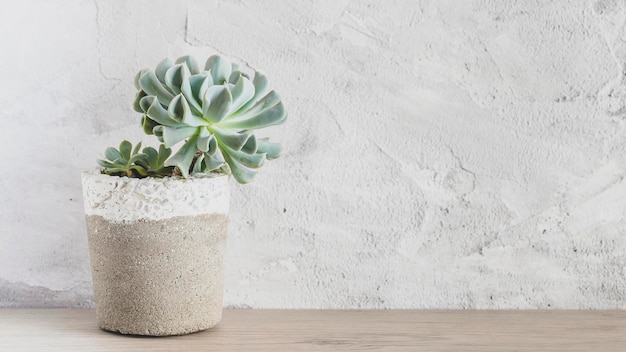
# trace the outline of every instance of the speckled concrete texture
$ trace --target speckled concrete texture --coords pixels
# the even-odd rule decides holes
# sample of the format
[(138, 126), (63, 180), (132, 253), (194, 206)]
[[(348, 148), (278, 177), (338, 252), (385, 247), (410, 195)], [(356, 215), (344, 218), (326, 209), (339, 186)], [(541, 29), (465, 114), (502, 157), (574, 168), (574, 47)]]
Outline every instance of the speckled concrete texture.
[(139, 127), (139, 116), (129, 108), (135, 93), (131, 79), (140, 68), (187, 53), (202, 58), (218, 52), (265, 71), (290, 112), (287, 123), (266, 133), (284, 142), (285, 156), (267, 164), (250, 186), (232, 185), (224, 305), (232, 307), (287, 308), (626, 308), (626, 68), (626, 4), (622, 1), (497, 1), (493, 0), (291, 1), (29, 1), (12, 2), (0, 15), (0, 77), (0, 134), (5, 146), (0, 151), (2, 210), (0, 214), (0, 306), (93, 305), (80, 192), (80, 171), (95, 167), (94, 158), (123, 138), (150, 143)]
[(87, 216), (86, 220), (89, 243), (97, 316), (100, 328), (125, 334), (160, 336), (185, 334), (214, 327), (221, 319), (224, 282), (223, 259), (226, 242), (227, 216), (218, 214), (175, 217), (162, 220), (140, 220), (129, 222), (113, 222), (97, 215)]

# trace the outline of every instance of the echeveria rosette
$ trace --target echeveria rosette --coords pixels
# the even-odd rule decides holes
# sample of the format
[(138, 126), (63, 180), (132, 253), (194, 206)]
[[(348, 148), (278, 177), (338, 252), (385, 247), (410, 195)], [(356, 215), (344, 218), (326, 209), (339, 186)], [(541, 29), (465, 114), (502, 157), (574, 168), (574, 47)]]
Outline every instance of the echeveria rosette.
[(199, 66), (191, 56), (180, 57), (175, 63), (168, 59), (161, 61), (154, 70), (145, 69), (136, 74), (135, 85), (139, 90), (133, 107), (137, 111), (143, 113), (142, 122), (145, 133), (154, 135), (169, 148), (183, 141), (181, 148), (164, 163), (168, 166), (177, 166), (184, 178), (193, 173), (219, 170), (233, 176), (240, 183), (250, 182), (263, 162), (279, 157), (281, 150), (280, 144), (270, 142), (266, 139), (257, 139), (254, 134), (255, 130), (283, 123), (286, 118), (286, 112), (278, 94), (268, 88), (268, 81), (265, 75), (257, 71), (251, 76), (239, 70), (238, 66), (221, 56), (212, 56), (207, 60), (204, 70), (200, 70)]

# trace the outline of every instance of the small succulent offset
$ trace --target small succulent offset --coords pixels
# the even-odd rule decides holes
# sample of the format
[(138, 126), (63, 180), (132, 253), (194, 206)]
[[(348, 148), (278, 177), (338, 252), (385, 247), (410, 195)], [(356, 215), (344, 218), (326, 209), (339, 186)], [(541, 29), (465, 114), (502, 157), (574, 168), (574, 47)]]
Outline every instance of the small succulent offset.
[(133, 148), (129, 141), (124, 140), (120, 145), (118, 150), (112, 147), (105, 149), (105, 156), (106, 160), (97, 160), (98, 164), (103, 167), (103, 172), (110, 175), (117, 176), (123, 176), (140, 178), (147, 177), (162, 177), (172, 175), (174, 168), (173, 166), (164, 166), (166, 160), (171, 154), (171, 149), (161, 144), (158, 151), (151, 147), (146, 147), (140, 154), (141, 142)]
[[(123, 142), (119, 150), (108, 148), (105, 155), (108, 160), (99, 161), (105, 173), (132, 177), (163, 176), (179, 173), (184, 177), (197, 173), (212, 172), (221, 172), (232, 175), (240, 183), (249, 183), (264, 162), (279, 157), (281, 150), (280, 144), (271, 142), (267, 139), (255, 138), (255, 130), (283, 123), (286, 118), (286, 112), (278, 94), (269, 89), (267, 77), (256, 70), (252, 76), (239, 70), (238, 66), (221, 56), (211, 56), (202, 71), (193, 57), (185, 56), (173, 62), (168, 59), (161, 61), (154, 70), (146, 69), (140, 71), (135, 78), (135, 85), (138, 91), (133, 107), (142, 114), (141, 122), (145, 133), (156, 136), (162, 144), (158, 152), (153, 148), (146, 148), (139, 154), (139, 146), (132, 150), (129, 142)], [(182, 142), (180, 147), (172, 156), (170, 148)]]

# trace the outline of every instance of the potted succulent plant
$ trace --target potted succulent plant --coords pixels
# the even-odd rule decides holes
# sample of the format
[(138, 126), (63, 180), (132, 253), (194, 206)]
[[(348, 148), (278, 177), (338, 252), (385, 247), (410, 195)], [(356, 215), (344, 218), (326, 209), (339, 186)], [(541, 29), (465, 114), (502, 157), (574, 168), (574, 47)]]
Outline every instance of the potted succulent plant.
[(240, 183), (250, 182), (263, 163), (280, 155), (281, 145), (255, 137), (255, 130), (282, 123), (287, 116), (279, 95), (269, 89), (267, 77), (259, 72), (245, 73), (223, 56), (211, 56), (202, 70), (192, 57), (184, 56), (173, 62), (168, 59), (161, 61), (154, 70), (145, 69), (136, 74), (135, 85), (138, 90), (133, 109), (141, 114), (141, 124), (145, 133), (156, 136), (160, 142), (158, 149), (122, 141), (118, 148), (106, 148), (104, 160), (97, 160), (102, 169), (84, 172), (82, 176), (84, 202), (97, 316), (100, 328), (125, 334), (162, 336), (184, 334), (211, 328), (222, 318), (223, 262), (229, 204), (229, 174)]

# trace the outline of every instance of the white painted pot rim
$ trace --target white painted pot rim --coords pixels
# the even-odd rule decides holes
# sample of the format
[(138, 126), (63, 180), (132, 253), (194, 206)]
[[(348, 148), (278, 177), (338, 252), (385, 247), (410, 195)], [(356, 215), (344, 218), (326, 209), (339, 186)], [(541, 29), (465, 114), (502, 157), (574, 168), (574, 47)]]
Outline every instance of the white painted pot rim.
[(113, 176), (101, 174), (99, 170), (91, 170), (82, 173), (82, 179), (85, 215), (99, 215), (112, 222), (132, 222), (140, 220), (159, 220), (181, 216), (193, 216), (207, 214), (228, 214), (229, 206), (229, 175), (211, 173), (194, 175), (185, 179), (181, 177), (147, 178), (133, 178)]

